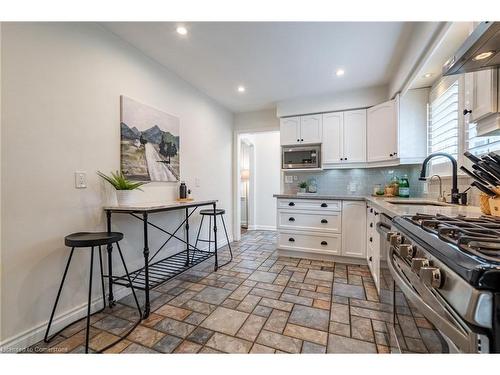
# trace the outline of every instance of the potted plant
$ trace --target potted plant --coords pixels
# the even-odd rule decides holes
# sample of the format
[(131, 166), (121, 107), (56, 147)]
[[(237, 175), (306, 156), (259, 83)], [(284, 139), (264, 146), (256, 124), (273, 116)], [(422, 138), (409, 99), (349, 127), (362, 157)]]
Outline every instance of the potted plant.
[(307, 186), (307, 182), (303, 181), (298, 184), (300, 194), (301, 193), (305, 193), (308, 185)]
[(116, 189), (116, 193), (118, 205), (127, 205), (132, 203), (132, 196), (131, 192), (134, 190), (143, 190), (139, 188), (147, 182), (134, 182), (127, 179), (122, 172), (111, 172), (111, 176), (106, 175), (99, 171), (96, 173), (102, 178), (108, 182)]

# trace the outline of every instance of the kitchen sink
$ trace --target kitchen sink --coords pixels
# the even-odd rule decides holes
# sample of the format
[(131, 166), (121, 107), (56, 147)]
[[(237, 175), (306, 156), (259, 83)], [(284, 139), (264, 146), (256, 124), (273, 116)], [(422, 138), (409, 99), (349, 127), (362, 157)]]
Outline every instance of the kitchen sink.
[(398, 205), (406, 205), (425, 206), (441, 206), (439, 207), (445, 206), (449, 206), (449, 204), (448, 203), (440, 202), (420, 201), (407, 201), (399, 200), (389, 201), (388, 199), (387, 203)]

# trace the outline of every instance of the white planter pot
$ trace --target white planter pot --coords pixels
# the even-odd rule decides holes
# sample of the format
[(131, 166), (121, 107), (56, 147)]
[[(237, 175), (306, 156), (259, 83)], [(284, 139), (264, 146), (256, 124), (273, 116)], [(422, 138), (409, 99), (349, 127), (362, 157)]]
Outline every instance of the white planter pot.
[(299, 193), (306, 193), (306, 188), (299, 188)]
[(134, 203), (133, 195), (133, 190), (116, 190), (116, 192), (117, 202), (119, 206), (126, 206), (130, 205)]

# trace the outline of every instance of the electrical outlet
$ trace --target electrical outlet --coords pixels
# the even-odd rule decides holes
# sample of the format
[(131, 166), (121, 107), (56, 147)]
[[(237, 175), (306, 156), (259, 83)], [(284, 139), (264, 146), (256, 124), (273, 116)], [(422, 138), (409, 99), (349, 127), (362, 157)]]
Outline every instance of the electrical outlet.
[(76, 171), (75, 174), (75, 188), (80, 189), (87, 188), (87, 176), (85, 171)]
[(289, 184), (293, 183), (293, 176), (285, 176), (285, 183)]
[(295, 176), (293, 176), (293, 181), (298, 181), (298, 176), (293, 175)]
[(428, 194), (429, 193), (428, 182), (424, 182), (423, 185), (423, 192), (424, 194)]

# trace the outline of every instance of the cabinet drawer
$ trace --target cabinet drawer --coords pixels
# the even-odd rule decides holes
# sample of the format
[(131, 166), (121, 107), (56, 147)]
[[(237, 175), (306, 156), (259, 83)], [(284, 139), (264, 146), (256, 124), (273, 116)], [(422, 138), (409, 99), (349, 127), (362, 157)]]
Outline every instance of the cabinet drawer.
[(333, 234), (299, 234), (292, 232), (280, 232), (279, 237), (279, 248), (292, 250), (336, 255), (340, 254), (341, 240), (341, 236)]
[(341, 233), (341, 213), (337, 211), (317, 212), (303, 212), (296, 210), (278, 210), (278, 225), (280, 229), (315, 231), (324, 232)]
[(341, 211), (341, 201), (333, 200), (327, 200), (305, 199), (278, 199), (278, 208), (285, 209), (311, 210), (332, 211)]

